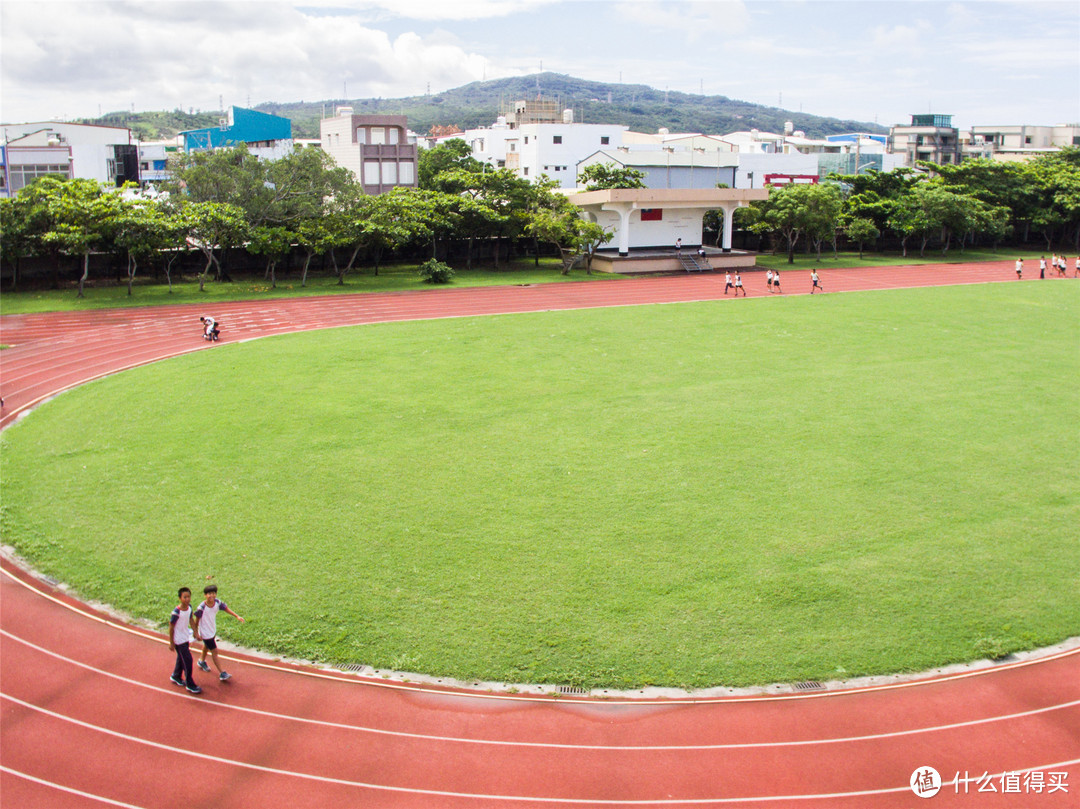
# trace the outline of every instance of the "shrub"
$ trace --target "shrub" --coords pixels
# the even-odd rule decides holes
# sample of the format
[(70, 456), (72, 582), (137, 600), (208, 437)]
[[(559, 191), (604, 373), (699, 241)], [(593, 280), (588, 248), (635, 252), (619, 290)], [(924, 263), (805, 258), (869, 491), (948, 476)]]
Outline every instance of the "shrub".
[(427, 261), (419, 267), (418, 271), (419, 275), (423, 277), (425, 282), (438, 284), (447, 283), (455, 276), (453, 269), (448, 265), (433, 258)]

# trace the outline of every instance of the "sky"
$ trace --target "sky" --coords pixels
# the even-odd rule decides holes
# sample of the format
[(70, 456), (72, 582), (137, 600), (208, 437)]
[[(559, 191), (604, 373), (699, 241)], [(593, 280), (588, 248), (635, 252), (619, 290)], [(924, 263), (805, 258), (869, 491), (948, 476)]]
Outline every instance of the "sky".
[(254, 0), (229, 2), (0, 0), (0, 120), (9, 123), (91, 117), (117, 110), (217, 110), (222, 106), (371, 97), (391, 98), (440, 92), (474, 81), (551, 71), (597, 81), (648, 85), (658, 89), (723, 96), (808, 113), (889, 125), (909, 122), (912, 113), (953, 114), (954, 126), (1080, 123), (1080, 2), (988, 0), (495, 0), (311, 0), (311, 4)]

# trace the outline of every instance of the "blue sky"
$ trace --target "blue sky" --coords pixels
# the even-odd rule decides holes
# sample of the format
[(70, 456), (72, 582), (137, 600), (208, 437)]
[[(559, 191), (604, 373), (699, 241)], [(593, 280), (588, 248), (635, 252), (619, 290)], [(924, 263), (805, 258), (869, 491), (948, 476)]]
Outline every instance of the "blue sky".
[(121, 109), (212, 109), (233, 104), (375, 96), (394, 97), (435, 92), (477, 80), (549, 70), (600, 81), (646, 84), (661, 89), (720, 95), (804, 112), (889, 124), (906, 121), (912, 112), (952, 113), (957, 125), (1022, 123), (1049, 124), (1080, 121), (1080, 3), (994, 0), (960, 2), (845, 0), (706, 0), (700, 3), (653, 0), (393, 0), (299, 4), (247, 0), (223, 2), (0, 0), (0, 118), (7, 122), (83, 116)]

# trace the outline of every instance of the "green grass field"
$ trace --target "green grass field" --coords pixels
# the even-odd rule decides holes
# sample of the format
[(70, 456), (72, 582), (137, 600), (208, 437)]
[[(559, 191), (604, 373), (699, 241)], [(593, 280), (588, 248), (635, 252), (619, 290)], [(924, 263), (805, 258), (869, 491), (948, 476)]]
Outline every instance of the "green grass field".
[(460, 677), (609, 687), (742, 685), (908, 671), (1053, 643), (1080, 632), (1080, 494), (1080, 316), (1080, 284), (987, 285), (563, 312), (362, 326), (228, 345), (106, 378), (60, 396), (3, 434), (3, 539), (42, 570), (132, 614), (164, 622), (180, 583), (199, 591), (209, 575), (248, 624), (220, 623), (225, 639), (283, 655)]

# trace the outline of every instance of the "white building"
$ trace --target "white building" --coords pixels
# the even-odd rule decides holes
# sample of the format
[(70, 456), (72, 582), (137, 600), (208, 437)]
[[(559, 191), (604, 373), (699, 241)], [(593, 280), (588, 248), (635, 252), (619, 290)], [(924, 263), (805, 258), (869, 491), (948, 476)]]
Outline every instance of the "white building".
[(0, 125), (0, 141), (4, 146), (3, 185), (0, 194), (11, 196), (34, 179), (45, 174), (62, 173), (69, 177), (90, 179), (109, 184), (120, 185), (126, 181), (138, 182), (138, 150), (130, 130), (126, 128), (48, 121)]
[(976, 126), (960, 134), (961, 148), (965, 158), (986, 158), (1001, 161), (1022, 161), (1041, 154), (1057, 151), (1066, 146), (1080, 146), (1080, 124), (1060, 124), (1053, 126), (1011, 125), (985, 126)]
[(681, 265), (675, 245), (679, 239), (684, 250), (701, 246), (703, 216), (708, 211), (719, 210), (724, 220), (722, 249), (718, 254), (714, 251), (709, 258), (712, 268), (749, 266), (754, 263), (753, 255), (731, 250), (732, 218), (736, 209), (767, 198), (767, 190), (715, 189), (688, 190), (668, 189), (611, 189), (568, 194), (570, 201), (580, 208), (583, 216), (613, 233), (615, 250), (604, 250), (597, 268), (617, 272), (652, 272), (678, 269)]
[(639, 171), (644, 175), (643, 182), (647, 189), (713, 189), (720, 184), (734, 188), (738, 155), (717, 150), (641, 147), (623, 147), (612, 150), (599, 150), (577, 164), (578, 176), (587, 166), (595, 164), (610, 164)]

